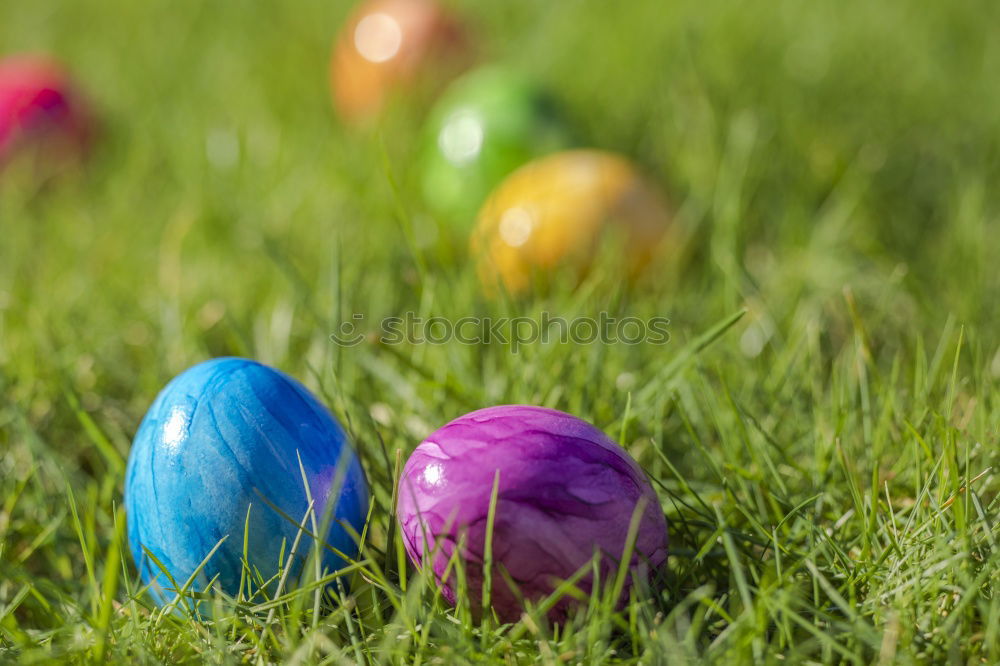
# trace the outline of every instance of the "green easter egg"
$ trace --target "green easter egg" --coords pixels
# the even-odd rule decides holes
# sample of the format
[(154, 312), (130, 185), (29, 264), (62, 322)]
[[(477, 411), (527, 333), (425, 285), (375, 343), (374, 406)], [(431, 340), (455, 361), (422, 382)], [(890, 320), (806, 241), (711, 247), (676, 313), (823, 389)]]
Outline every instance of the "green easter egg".
[(572, 144), (571, 133), (552, 100), (539, 85), (520, 73), (496, 67), (488, 67), (471, 72), (453, 83), (432, 110), (419, 164), (422, 191), (429, 210), (447, 223), (472, 229), (477, 211), (488, 194), (506, 175), (533, 158), (568, 147)]

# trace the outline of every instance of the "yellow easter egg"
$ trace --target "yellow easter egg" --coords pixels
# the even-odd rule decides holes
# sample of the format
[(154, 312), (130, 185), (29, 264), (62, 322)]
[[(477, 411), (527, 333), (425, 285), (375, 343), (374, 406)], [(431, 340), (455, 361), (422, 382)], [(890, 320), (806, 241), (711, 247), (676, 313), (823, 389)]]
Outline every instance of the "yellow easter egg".
[(597, 255), (606, 247), (616, 253), (623, 275), (630, 279), (636, 277), (654, 255), (669, 226), (670, 214), (664, 198), (626, 158), (607, 152), (595, 150), (571, 150), (553, 154), (530, 162), (509, 175), (491, 194), (480, 211), (471, 244), (481, 277), (488, 290), (502, 288), (513, 294), (568, 273), (578, 280), (584, 276)]

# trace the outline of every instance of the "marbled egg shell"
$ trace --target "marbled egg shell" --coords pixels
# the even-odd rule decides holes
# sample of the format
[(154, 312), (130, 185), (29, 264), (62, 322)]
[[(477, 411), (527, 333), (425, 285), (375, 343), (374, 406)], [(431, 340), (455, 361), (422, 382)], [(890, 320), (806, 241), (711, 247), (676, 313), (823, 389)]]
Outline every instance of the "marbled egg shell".
[[(344, 433), (329, 411), (301, 384), (281, 372), (252, 361), (238, 358), (218, 358), (193, 366), (172, 380), (159, 394), (141, 424), (129, 456), (125, 492), (129, 545), (135, 562), (158, 603), (173, 598), (169, 577), (146, 555), (146, 549), (164, 566), (178, 585), (183, 585), (219, 541), (226, 539), (195, 580), (194, 589), (201, 589), (217, 575), (220, 589), (235, 596), (240, 586), (245, 533), (249, 563), (267, 580), (278, 571), (283, 549), (286, 563), (312, 497), (318, 524), (328, 509), (333, 517), (325, 542), (350, 558), (357, 552), (355, 532), (360, 534), (368, 511), (369, 493), (364, 472)], [(303, 532), (292, 566), (295, 574), (314, 546), (313, 538)], [(327, 573), (344, 567), (345, 561), (327, 548), (322, 563)], [(302, 470), (310, 490), (307, 496)]]

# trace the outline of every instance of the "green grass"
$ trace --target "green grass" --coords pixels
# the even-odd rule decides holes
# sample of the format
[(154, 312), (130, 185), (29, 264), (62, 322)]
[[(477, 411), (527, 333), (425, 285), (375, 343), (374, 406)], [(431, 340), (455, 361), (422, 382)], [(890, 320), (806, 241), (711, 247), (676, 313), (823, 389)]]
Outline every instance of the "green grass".
[[(1000, 659), (998, 446), (1000, 442), (1000, 196), (1000, 7), (989, 1), (820, 0), (732, 3), (715, 0), (460, 3), (482, 32), (481, 56), (531, 68), (552, 89), (589, 143), (629, 154), (671, 195), (686, 242), (678, 259), (627, 294), (608, 271), (598, 271), (579, 289), (509, 304), (484, 300), (460, 233), (440, 227), (423, 211), (411, 161), (423, 105), (401, 103), (375, 133), (340, 128), (327, 101), (326, 66), (331, 36), (349, 8), (343, 3), (60, 2), (40, 0), (0, 4), (0, 52), (49, 49), (69, 61), (102, 112), (105, 134), (85, 173), (38, 189), (23, 174), (3, 175), (0, 199), (0, 660), (161, 663), (686, 663), (997, 663)], [(212, 622), (159, 612), (143, 592), (123, 543), (122, 480), (130, 440), (153, 397), (168, 379), (195, 361), (222, 354), (248, 355), (292, 373), (321, 395), (350, 430), (372, 484), (375, 502), (357, 572), (339, 604), (316, 603), (316, 587), (291, 591), (276, 602), (217, 600)], [(670, 526), (671, 556), (652, 594), (616, 614), (599, 599), (566, 627), (548, 627), (540, 614), (512, 626), (472, 622), (474, 599), (451, 610), (403, 559), (392, 516), (394, 468), (430, 430), (473, 408), (514, 401), (560, 407), (594, 423), (622, 442), (654, 479)], [(440, 315), (592, 315), (604, 309), (623, 315), (670, 317), (671, 342), (665, 346), (479, 345), (334, 346), (328, 336), (354, 312), (372, 321), (410, 311)], [(706, 346), (704, 336), (743, 308), (748, 313)], [(218, 155), (235, 142), (240, 152), (232, 165)]]

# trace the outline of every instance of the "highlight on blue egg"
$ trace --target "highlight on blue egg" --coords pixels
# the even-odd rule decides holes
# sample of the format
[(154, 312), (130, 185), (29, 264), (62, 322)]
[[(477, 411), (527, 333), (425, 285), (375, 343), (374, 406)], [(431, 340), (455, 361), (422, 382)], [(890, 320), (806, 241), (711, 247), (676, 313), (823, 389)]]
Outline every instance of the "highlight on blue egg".
[[(176, 598), (176, 590), (195, 575), (190, 591), (204, 591), (211, 581), (231, 597), (261, 588), (274, 595), (282, 577), (286, 580), (284, 592), (298, 579), (305, 561), (319, 549), (322, 575), (341, 570), (357, 553), (357, 535), (361, 533), (368, 512), (369, 492), (363, 469), (344, 432), (329, 411), (303, 385), (281, 372), (253, 361), (239, 358), (218, 358), (195, 365), (177, 376), (160, 392), (142, 422), (130, 452), (125, 485), (128, 538), (132, 556), (155, 601), (162, 605)], [(314, 535), (325, 533), (325, 543), (317, 550)], [(221, 542), (199, 573), (198, 568)], [(248, 568), (243, 567), (244, 549)]]

